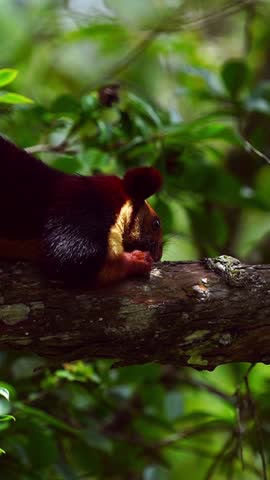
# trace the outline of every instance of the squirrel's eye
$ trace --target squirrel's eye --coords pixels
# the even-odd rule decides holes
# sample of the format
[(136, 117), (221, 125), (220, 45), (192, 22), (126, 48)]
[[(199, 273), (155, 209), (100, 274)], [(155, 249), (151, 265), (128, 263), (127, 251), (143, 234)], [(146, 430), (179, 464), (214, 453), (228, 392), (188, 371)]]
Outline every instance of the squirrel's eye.
[(152, 227), (154, 231), (156, 231), (160, 230), (161, 225), (160, 222), (159, 217), (158, 219), (157, 217), (153, 219), (152, 223)]

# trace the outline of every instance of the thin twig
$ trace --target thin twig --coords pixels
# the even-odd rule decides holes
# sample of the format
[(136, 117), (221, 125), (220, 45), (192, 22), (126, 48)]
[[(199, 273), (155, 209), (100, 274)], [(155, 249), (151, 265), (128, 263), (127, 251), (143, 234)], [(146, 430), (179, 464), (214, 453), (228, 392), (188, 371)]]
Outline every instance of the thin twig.
[(254, 368), (255, 364), (254, 364), (249, 367), (244, 377), (244, 380), (250, 407), (253, 416), (256, 433), (258, 444), (259, 454), (261, 459), (262, 465), (263, 480), (267, 480), (268, 479), (266, 462), (263, 445), (262, 432), (261, 425), (258, 416), (256, 405), (252, 395), (249, 383), (249, 375), (252, 369)]
[(218, 397), (231, 405), (235, 405), (235, 401), (233, 397), (220, 390), (212, 385), (195, 378), (191, 378), (189, 379), (180, 380), (182, 385), (183, 384), (188, 385), (205, 390), (214, 395)]
[(156, 448), (161, 448), (168, 447), (174, 444), (179, 441), (189, 438), (193, 436), (208, 431), (206, 432), (212, 431), (216, 432), (217, 428), (219, 428), (219, 432), (223, 431), (227, 433), (230, 427), (223, 422), (208, 423), (207, 422), (195, 427), (188, 428), (179, 432), (177, 432), (163, 439), (159, 442), (156, 442), (153, 447)]
[(245, 150), (249, 153), (253, 153), (265, 161), (269, 164), (270, 164), (270, 158), (265, 154), (252, 145), (247, 139), (242, 136), (242, 134), (238, 132), (242, 144)]
[(25, 151), (30, 154), (41, 153), (49, 152), (54, 153), (52, 152), (59, 153), (68, 153), (73, 154), (77, 152), (78, 151), (74, 148), (67, 147), (66, 144), (62, 144), (57, 145), (43, 144), (39, 144), (25, 148)]
[(244, 7), (258, 3), (261, 0), (239, 0), (224, 5), (224, 6), (217, 9), (211, 12), (207, 15), (205, 15), (194, 20), (186, 21), (182, 24), (181, 29), (185, 29), (184, 30), (192, 28), (197, 28), (201, 26), (205, 26), (214, 21), (218, 19), (227, 17), (232, 15), (240, 11)]
[(240, 392), (240, 388), (239, 386), (236, 390), (235, 395), (237, 403), (236, 408), (237, 429), (238, 442), (239, 452), (240, 459), (243, 471), (245, 469), (245, 465), (243, 451), (243, 445), (242, 438), (244, 431), (244, 426), (242, 425), (241, 418), (241, 401)]
[(234, 431), (227, 439), (218, 453), (215, 457), (215, 458), (213, 462), (207, 472), (205, 478), (205, 480), (211, 480), (219, 464), (225, 456), (228, 449), (231, 445), (233, 441), (235, 436), (235, 435)]

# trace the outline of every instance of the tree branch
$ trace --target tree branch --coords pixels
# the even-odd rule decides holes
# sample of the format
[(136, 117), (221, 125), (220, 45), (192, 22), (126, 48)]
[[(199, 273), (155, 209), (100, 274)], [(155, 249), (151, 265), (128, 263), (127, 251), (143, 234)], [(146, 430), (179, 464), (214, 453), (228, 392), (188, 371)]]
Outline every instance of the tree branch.
[(66, 290), (55, 282), (47, 282), (40, 274), (38, 268), (22, 263), (0, 263), (0, 350), (17, 350), (36, 353), (49, 359), (54, 363), (83, 358), (105, 358), (118, 359), (121, 365), (155, 362), (192, 366), (199, 369), (212, 369), (221, 364), (239, 361), (270, 363), (269, 345), (270, 337), (270, 265), (256, 266), (245, 266), (235, 259), (223, 256), (207, 262), (162, 262), (153, 269), (150, 279), (139, 279), (127, 281), (109, 288), (92, 290)]

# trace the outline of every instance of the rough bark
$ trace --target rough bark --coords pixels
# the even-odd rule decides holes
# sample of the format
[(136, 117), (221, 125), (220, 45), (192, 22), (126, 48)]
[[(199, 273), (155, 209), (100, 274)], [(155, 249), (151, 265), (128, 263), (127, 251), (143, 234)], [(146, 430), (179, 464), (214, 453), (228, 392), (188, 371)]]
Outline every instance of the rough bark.
[(244, 266), (230, 257), (219, 257), (206, 265), (205, 262), (162, 262), (153, 269), (150, 279), (139, 279), (127, 281), (109, 288), (92, 290), (66, 290), (56, 283), (46, 281), (35, 267), (22, 263), (0, 263), (0, 350), (17, 350), (37, 353), (55, 363), (84, 358), (112, 358), (124, 365), (149, 362), (157, 362), (192, 366), (196, 368), (211, 369), (221, 364), (238, 361), (270, 363), (270, 265)]

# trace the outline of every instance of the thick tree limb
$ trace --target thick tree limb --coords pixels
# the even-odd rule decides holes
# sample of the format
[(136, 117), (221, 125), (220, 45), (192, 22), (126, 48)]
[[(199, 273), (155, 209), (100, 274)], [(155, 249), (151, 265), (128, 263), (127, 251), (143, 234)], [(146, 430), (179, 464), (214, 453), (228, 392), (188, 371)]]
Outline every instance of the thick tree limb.
[(203, 262), (184, 263), (180, 262), (157, 264), (149, 279), (128, 281), (110, 288), (93, 290), (65, 290), (55, 283), (47, 283), (36, 268), (23, 263), (11, 264), (1, 262), (0, 268), (0, 350), (20, 350), (26, 352), (34, 352), (55, 362), (84, 358), (118, 358), (121, 364), (156, 362), (193, 366), (197, 368), (211, 369), (218, 365), (238, 361), (261, 362), (270, 363), (270, 266), (244, 266), (228, 257), (220, 257), (206, 266)]

